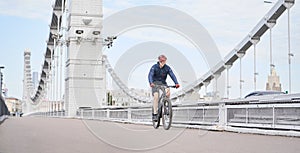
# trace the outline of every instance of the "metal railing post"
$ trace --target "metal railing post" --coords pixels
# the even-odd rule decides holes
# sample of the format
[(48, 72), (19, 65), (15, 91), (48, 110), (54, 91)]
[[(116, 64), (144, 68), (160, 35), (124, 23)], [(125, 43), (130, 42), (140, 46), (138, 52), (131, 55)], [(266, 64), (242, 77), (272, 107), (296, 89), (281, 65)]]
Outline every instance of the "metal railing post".
[(247, 125), (249, 122), (249, 111), (247, 107), (246, 109), (246, 121), (245, 121)]
[(190, 121), (190, 111), (191, 110), (187, 109), (187, 121)]
[(219, 119), (218, 128), (221, 128), (219, 129), (224, 130), (226, 125), (227, 115), (226, 110), (225, 103), (219, 103)]
[(128, 121), (131, 122), (132, 120), (132, 112), (131, 108), (128, 108), (128, 112), (127, 110), (128, 114)]
[(110, 117), (110, 111), (111, 110), (107, 109), (107, 119), (111, 118)]
[(272, 120), (273, 118), (272, 122), (272, 126), (274, 129), (275, 125), (275, 116), (276, 118), (275, 113), (275, 107), (273, 105), (272, 110)]
[(95, 113), (93, 108), (92, 111), (92, 119), (95, 119)]
[(205, 120), (205, 109), (203, 105), (203, 113), (202, 122), (206, 121)]

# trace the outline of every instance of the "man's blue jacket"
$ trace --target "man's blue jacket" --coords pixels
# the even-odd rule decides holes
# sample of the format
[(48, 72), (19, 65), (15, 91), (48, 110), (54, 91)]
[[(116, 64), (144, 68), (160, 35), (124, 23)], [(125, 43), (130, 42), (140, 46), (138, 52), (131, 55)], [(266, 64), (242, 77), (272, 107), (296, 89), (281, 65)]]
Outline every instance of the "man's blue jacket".
[(174, 82), (175, 84), (179, 84), (178, 83), (177, 79), (173, 72), (171, 68), (166, 64), (161, 68), (160, 67), (159, 62), (156, 62), (158, 63), (152, 66), (148, 75), (148, 79), (150, 84), (156, 82), (154, 81), (159, 81), (163, 83), (164, 84), (168, 84), (166, 83), (167, 75), (169, 75)]

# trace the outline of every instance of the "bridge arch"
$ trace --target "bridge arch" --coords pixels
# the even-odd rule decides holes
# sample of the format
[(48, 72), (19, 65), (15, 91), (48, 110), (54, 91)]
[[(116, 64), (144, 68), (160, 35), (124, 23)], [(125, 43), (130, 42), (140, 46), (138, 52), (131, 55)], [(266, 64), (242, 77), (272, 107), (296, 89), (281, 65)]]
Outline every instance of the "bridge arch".
[[(207, 64), (209, 68), (213, 68), (216, 64), (222, 62), (222, 59), (218, 49), (214, 41), (207, 31), (197, 20), (185, 13), (176, 9), (164, 6), (149, 5), (145, 6), (140, 6), (127, 9), (116, 13), (104, 19), (103, 24), (103, 30), (102, 34), (104, 38), (110, 36), (119, 36), (126, 32), (137, 28), (146, 27), (157, 27), (172, 31), (180, 35), (189, 41), (205, 59)], [(223, 76), (219, 78), (220, 82), (220, 95), (224, 95), (225, 83), (225, 79)]]

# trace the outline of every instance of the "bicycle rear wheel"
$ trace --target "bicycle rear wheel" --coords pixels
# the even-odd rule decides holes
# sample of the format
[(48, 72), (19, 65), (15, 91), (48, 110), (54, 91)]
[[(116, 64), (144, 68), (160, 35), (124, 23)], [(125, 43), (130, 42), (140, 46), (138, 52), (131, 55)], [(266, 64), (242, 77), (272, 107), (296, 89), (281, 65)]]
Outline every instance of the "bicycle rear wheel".
[[(160, 124), (160, 118), (161, 114), (159, 112), (158, 114), (158, 120), (157, 121), (153, 121), (152, 119), (153, 126), (155, 129), (159, 128)], [(153, 109), (152, 107), (152, 112), (154, 112)]]
[(170, 99), (164, 99), (163, 103), (163, 107), (162, 111), (163, 109), (162, 116), (163, 126), (165, 130), (167, 130), (171, 127), (172, 121), (172, 116), (173, 114), (172, 109), (172, 105)]

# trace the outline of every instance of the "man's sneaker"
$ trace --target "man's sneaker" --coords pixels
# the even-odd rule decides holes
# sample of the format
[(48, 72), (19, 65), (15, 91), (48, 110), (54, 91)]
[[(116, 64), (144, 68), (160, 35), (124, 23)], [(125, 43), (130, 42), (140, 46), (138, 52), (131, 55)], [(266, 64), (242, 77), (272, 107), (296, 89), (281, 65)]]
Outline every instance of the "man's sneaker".
[(152, 120), (156, 122), (158, 121), (158, 115), (156, 114), (152, 114)]

